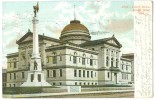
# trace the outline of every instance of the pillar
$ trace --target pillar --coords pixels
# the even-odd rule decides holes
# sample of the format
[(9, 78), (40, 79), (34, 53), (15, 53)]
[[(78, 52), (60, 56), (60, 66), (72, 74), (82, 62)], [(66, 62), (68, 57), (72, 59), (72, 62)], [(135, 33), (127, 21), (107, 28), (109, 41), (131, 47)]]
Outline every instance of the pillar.
[(109, 49), (109, 64), (108, 64), (110, 68), (111, 66), (111, 49)]
[(106, 48), (104, 48), (104, 67), (108, 67), (106, 65)]

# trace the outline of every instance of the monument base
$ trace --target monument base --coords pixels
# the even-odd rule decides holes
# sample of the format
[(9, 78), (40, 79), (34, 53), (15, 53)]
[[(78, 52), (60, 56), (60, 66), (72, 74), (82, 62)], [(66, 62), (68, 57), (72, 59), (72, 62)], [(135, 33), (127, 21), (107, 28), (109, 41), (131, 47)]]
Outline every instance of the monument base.
[(27, 81), (22, 84), (21, 87), (28, 87), (41, 86), (50, 86), (52, 85), (47, 82), (46, 81), (44, 77), (44, 72), (42, 71), (29, 71), (28, 74)]

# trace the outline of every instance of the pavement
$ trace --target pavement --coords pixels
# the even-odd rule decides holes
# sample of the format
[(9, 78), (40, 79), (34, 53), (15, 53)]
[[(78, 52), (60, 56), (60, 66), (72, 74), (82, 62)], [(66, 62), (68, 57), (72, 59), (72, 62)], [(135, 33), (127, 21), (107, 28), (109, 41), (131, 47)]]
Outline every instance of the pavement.
[(65, 95), (64, 96), (68, 95), (72, 95), (79, 94), (77, 95), (84, 94), (89, 94), (94, 93), (92, 94), (103, 93), (116, 93), (120, 92), (118, 93), (123, 92), (121, 93), (126, 92), (134, 92), (134, 90), (108, 90), (104, 91), (96, 91), (82, 92), (76, 93), (78, 92), (73, 92), (67, 93), (69, 92), (59, 93), (43, 93), (29, 94), (11, 94), (13, 95), (7, 94), (3, 94), (3, 98), (31, 98), (44, 97), (57, 96), (61, 95), (61, 96)]

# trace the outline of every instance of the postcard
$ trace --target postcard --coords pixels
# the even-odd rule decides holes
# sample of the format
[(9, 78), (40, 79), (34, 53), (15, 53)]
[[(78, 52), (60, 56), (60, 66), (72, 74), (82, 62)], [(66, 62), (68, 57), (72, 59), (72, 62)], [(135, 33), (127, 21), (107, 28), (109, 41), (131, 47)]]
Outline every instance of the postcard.
[(3, 98), (122, 98), (153, 97), (153, 90), (152, 51), (152, 43), (153, 1), (130, 1), (123, 0), (119, 1), (89, 0), (72, 0), (56, 1), (52, 0), (50, 1), (3, 1), (2, 4), (2, 80), (2, 94)]

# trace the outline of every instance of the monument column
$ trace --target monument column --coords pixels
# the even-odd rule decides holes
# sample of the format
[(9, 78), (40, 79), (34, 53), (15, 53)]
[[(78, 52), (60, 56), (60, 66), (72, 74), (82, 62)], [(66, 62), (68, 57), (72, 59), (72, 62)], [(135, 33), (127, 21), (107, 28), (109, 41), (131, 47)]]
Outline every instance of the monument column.
[(46, 80), (44, 76), (44, 71), (42, 71), (41, 62), (41, 60), (39, 52), (39, 46), (38, 42), (39, 42), (38, 38), (37, 25), (39, 21), (38, 20), (36, 15), (39, 9), (39, 7), (38, 2), (36, 6), (33, 6), (34, 10), (34, 16), (32, 21), (33, 25), (33, 50), (31, 60), (30, 67), (30, 71), (28, 73), (27, 81), (22, 84), (21, 87), (42, 86), (52, 86), (47, 82), (46, 81)]
[(33, 25), (33, 49), (32, 58), (40, 58), (39, 49), (38, 41), (38, 37), (37, 26), (39, 22), (37, 18), (37, 17), (34, 16), (32, 21)]

